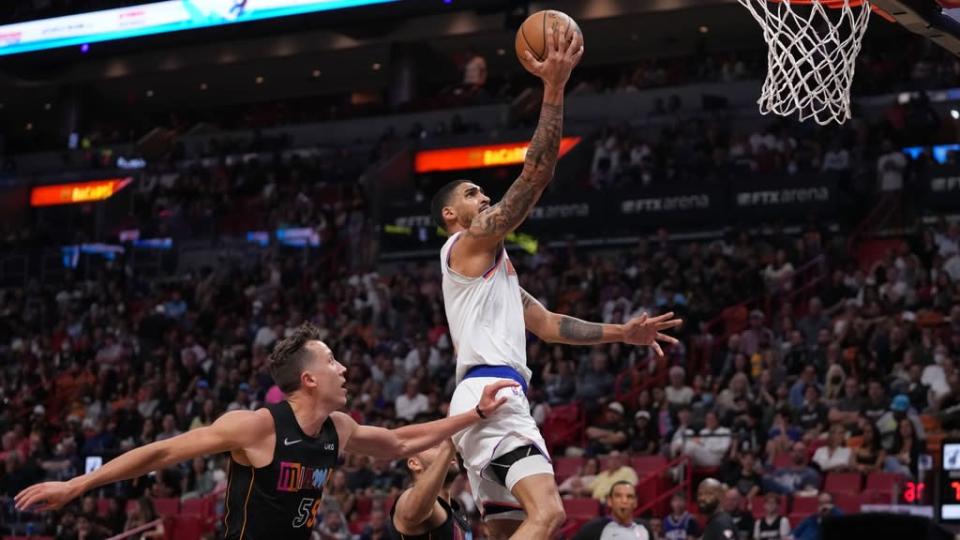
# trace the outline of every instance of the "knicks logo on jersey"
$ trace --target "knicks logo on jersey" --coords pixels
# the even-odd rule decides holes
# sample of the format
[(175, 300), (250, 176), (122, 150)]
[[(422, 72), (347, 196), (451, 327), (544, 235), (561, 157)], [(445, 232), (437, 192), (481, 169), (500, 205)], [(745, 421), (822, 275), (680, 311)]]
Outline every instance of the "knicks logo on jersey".
[(278, 476), (277, 491), (288, 492), (295, 492), (303, 490), (321, 490), (331, 475), (332, 469), (321, 469), (305, 466), (299, 463), (282, 461), (280, 463), (280, 471)]

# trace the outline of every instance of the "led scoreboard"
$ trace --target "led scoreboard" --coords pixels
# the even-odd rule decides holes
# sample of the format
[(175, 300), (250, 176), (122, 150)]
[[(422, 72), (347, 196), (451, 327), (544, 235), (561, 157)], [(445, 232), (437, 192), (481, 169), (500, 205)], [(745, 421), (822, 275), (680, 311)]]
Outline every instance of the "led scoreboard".
[(941, 457), (942, 469), (940, 475), (940, 492), (939, 513), (942, 521), (953, 522), (960, 522), (960, 441), (950, 441), (942, 444)]

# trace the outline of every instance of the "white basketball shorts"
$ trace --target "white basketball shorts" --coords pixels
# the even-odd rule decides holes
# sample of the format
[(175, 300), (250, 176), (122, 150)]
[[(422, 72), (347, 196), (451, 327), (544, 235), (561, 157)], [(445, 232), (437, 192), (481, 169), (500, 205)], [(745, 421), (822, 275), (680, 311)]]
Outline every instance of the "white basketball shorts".
[[(520, 387), (502, 389), (496, 397), (507, 397), (507, 402), (488, 418), (454, 435), (453, 441), (463, 459), (474, 498), (485, 520), (504, 519), (523, 520), (526, 516), (519, 502), (511, 492), (515, 484), (524, 478), (537, 474), (554, 474), (553, 467), (543, 438), (530, 412), (530, 406), (526, 396)], [(495, 377), (477, 377), (465, 379), (459, 383), (451, 400), (449, 411), (450, 416), (474, 410), (480, 399), (485, 386), (503, 380)], [(535, 445), (543, 455), (533, 455), (519, 460), (513, 464), (506, 476), (506, 488), (502, 485), (489, 469), (490, 463), (507, 452), (528, 445)]]

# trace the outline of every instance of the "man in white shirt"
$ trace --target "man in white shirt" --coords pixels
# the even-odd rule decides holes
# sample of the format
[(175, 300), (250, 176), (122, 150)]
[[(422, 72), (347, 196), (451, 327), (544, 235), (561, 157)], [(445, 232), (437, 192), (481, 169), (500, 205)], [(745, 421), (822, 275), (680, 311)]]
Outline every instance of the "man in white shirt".
[(412, 422), (417, 415), (428, 410), (429, 406), (428, 398), (423, 394), (418, 391), (418, 380), (411, 380), (407, 382), (405, 393), (397, 397), (395, 404), (396, 417)]
[(826, 472), (850, 468), (851, 452), (850, 448), (843, 446), (845, 434), (845, 428), (840, 424), (834, 424), (830, 429), (828, 436), (827, 445), (822, 446), (815, 451), (813, 458), (813, 462), (817, 464), (822, 472)]
[(731, 444), (731, 431), (727, 428), (720, 425), (716, 412), (711, 410), (706, 413), (705, 420), (706, 426), (699, 432), (699, 436), (684, 442), (684, 453), (692, 459), (695, 466), (707, 468), (720, 467)]
[(880, 191), (900, 191), (903, 187), (903, 181), (904, 171), (907, 165), (907, 159), (903, 153), (894, 149), (892, 144), (889, 140), (885, 140), (882, 145), (881, 149), (882, 153), (877, 160), (877, 169)]
[(646, 526), (635, 521), (633, 516), (638, 504), (634, 486), (625, 481), (614, 483), (606, 500), (612, 516), (596, 518), (584, 525), (574, 537), (574, 540), (649, 540), (653, 538)]

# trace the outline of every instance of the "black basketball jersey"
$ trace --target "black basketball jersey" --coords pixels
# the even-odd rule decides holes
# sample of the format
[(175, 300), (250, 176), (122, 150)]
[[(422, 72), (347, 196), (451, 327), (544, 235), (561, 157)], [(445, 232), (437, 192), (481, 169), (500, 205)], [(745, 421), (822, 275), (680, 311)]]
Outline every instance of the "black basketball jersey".
[(472, 533), (469, 523), (460, 511), (457, 501), (452, 501), (452, 506), (438, 496), (437, 501), (446, 512), (447, 518), (440, 526), (430, 531), (417, 535), (405, 535), (397, 531), (393, 521), (396, 505), (391, 509), (388, 529), (391, 539), (396, 540), (472, 540)]
[(755, 540), (781, 540), (783, 537), (781, 533), (781, 520), (786, 519), (782, 516), (780, 516), (771, 523), (768, 523), (766, 517), (762, 517), (757, 520)]
[(240, 464), (230, 458), (224, 522), (226, 540), (308, 540), (320, 513), (322, 518), (321, 501), (323, 489), (338, 461), (339, 443), (334, 423), (329, 417), (316, 438), (308, 436), (301, 429), (288, 402), (284, 401), (266, 407), (274, 418), (276, 438), (273, 459), (269, 465), (259, 468)]

